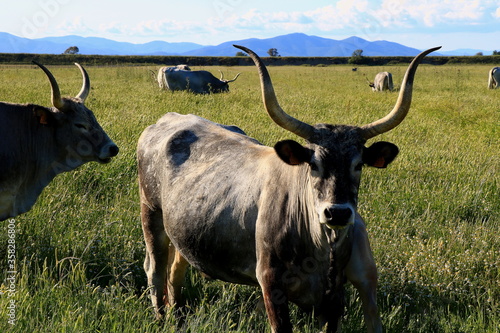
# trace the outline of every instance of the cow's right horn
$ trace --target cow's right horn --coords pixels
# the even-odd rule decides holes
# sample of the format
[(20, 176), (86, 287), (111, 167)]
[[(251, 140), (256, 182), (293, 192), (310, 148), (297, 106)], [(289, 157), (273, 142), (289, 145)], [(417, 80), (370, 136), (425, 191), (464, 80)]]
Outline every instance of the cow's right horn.
[(428, 54), (441, 48), (442, 47), (435, 47), (422, 52), (416, 56), (410, 64), (406, 72), (402, 83), (401, 88), (396, 104), (391, 112), (384, 117), (376, 121), (361, 127), (365, 139), (367, 140), (381, 134), (389, 131), (399, 125), (405, 118), (409, 110), (411, 104), (413, 83), (416, 70), (422, 59)]
[(52, 95), (51, 100), (52, 98), (52, 105), (59, 110), (60, 110), (64, 109), (64, 102), (61, 97), (59, 88), (56, 80), (49, 70), (44, 66), (37, 62), (33, 60), (31, 61), (38, 66), (44, 71), (47, 76), (49, 80), (51, 85)]
[(283, 128), (307, 140), (314, 134), (314, 127), (297, 119), (292, 117), (284, 112), (278, 103), (270, 77), (268, 71), (260, 58), (251, 50), (243, 46), (233, 45), (233, 46), (242, 50), (248, 54), (252, 59), (257, 67), (259, 72), (264, 104), (269, 115), (273, 120), (276, 123)]
[(83, 80), (82, 87), (76, 98), (81, 99), (84, 103), (90, 91), (90, 80), (88, 75), (85, 69), (80, 64), (76, 63), (75, 64), (80, 70), (82, 74)]

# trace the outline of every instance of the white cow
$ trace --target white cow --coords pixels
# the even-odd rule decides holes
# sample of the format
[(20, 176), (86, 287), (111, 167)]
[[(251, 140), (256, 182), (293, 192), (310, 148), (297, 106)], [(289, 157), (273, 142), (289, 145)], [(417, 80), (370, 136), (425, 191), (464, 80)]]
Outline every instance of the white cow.
[(373, 91), (384, 91), (386, 90), (393, 91), (394, 87), (393, 86), (392, 74), (388, 72), (379, 72), (375, 77), (374, 82), (369, 84)]

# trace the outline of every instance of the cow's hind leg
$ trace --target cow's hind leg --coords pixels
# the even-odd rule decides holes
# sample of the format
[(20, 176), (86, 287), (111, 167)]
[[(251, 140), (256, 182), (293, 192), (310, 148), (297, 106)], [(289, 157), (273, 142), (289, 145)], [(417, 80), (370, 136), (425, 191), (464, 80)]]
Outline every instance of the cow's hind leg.
[(169, 250), (169, 260), (167, 278), (165, 281), (165, 292), (166, 302), (170, 305), (174, 305), (181, 306), (184, 304), (182, 294), (181, 295), (182, 286), (184, 285), (185, 275), (189, 264), (182, 256), (178, 250), (171, 244)]
[(144, 264), (144, 269), (147, 275), (148, 285), (151, 295), (151, 299), (157, 318), (161, 319), (165, 313), (164, 292), (164, 287), (166, 280), (168, 257), (168, 251), (170, 242), (166, 234), (163, 226), (162, 211), (152, 209), (145, 204), (141, 202), (141, 217), (142, 225), (146, 248), (146, 254)]
[(353, 241), (353, 247), (350, 259), (346, 268), (346, 277), (354, 286), (359, 292), (362, 303), (367, 331), (377, 333), (382, 332), (382, 326), (378, 310), (376, 296), (377, 281), (378, 279), (376, 266), (373, 257), (365, 225), (360, 219), (355, 222)]

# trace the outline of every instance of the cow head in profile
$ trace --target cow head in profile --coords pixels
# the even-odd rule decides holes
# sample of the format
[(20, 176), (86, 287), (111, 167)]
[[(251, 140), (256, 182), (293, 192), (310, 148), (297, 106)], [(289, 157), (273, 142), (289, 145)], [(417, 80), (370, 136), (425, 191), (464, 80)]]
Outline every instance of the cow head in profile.
[(59, 154), (66, 155), (66, 163), (72, 169), (86, 162), (95, 161), (101, 163), (108, 163), (112, 157), (116, 156), (119, 150), (117, 146), (108, 136), (96, 119), (92, 111), (86, 107), (84, 103), (90, 91), (90, 80), (88, 74), (82, 66), (76, 63), (75, 64), (81, 71), (83, 78), (83, 83), (80, 92), (74, 97), (61, 97), (60, 91), (57, 83), (54, 77), (46, 67), (38, 63), (34, 62), (37, 65), (45, 72), (50, 81), (52, 92), (51, 98), (53, 107), (49, 108), (37, 106), (35, 110), (36, 115), (42, 125), (56, 129), (56, 142), (60, 147)]

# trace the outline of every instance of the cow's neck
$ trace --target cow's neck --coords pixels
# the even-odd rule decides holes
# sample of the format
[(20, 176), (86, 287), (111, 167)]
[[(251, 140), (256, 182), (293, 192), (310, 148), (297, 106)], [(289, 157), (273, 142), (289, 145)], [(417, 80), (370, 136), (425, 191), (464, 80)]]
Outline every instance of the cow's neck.
[(280, 169), (273, 175), (282, 175), (275, 179), (278, 191), (284, 191), (283, 197), (286, 202), (286, 207), (285, 211), (287, 215), (285, 219), (288, 228), (295, 229), (300, 237), (311, 239), (316, 249), (324, 248), (326, 244), (325, 234), (322, 226), (319, 221), (319, 217), (315, 209), (315, 203), (311, 183), (309, 165), (290, 166), (279, 160), (277, 168)]
[(34, 204), (45, 186), (59, 173), (54, 163), (61, 158), (57, 156), (56, 129), (52, 126), (40, 124), (37, 118), (30, 109), (25, 110), (23, 115), (18, 118), (22, 121), (19, 125), (20, 132), (16, 140), (24, 140), (18, 149), (11, 158), (15, 159), (17, 166), (15, 169), (17, 174), (15, 183), (11, 183), (5, 191), (5, 193), (9, 192), (9, 197), (11, 201), (9, 209), (14, 216), (28, 211)]

